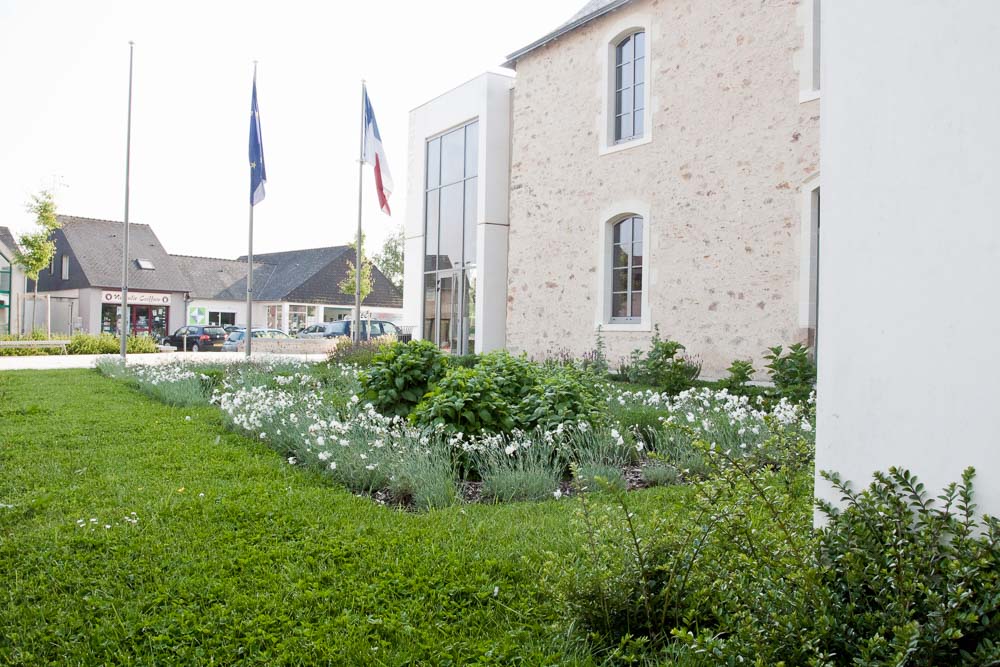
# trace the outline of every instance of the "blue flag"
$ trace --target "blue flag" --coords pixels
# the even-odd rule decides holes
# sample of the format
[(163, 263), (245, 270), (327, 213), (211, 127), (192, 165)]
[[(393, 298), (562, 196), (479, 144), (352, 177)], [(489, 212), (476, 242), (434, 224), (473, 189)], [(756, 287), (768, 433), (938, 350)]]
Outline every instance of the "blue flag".
[(258, 105), (257, 101), (256, 78), (254, 75), (252, 98), (249, 144), (249, 158), (251, 173), (250, 202), (252, 207), (264, 199), (265, 195), (266, 172), (265, 168)]

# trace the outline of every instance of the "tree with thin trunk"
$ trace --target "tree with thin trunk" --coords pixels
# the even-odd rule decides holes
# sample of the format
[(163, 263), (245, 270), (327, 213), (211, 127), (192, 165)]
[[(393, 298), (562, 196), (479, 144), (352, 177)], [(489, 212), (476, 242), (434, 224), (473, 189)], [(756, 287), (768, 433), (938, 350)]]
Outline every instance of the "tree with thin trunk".
[(374, 263), (389, 280), (397, 287), (402, 289), (404, 273), (404, 254), (405, 236), (403, 227), (399, 226), (385, 241), (381, 251), (375, 254)]
[[(373, 288), (373, 281), (371, 267), (371, 263), (364, 251), (364, 236), (362, 236), (362, 258), (361, 281), (361, 302), (363, 303)], [(342, 294), (349, 295), (354, 295), (356, 290), (356, 278), (355, 265), (353, 260), (347, 259), (347, 277), (338, 284)], [(357, 254), (356, 247), (356, 243), (352, 243), (347, 246), (351, 249), (348, 253), (349, 257), (356, 258)]]
[(19, 235), (18, 242), (19, 248), (14, 249), (14, 261), (24, 272), (26, 277), (32, 280), (34, 284), (31, 324), (32, 334), (35, 324), (39, 273), (52, 262), (55, 254), (56, 246), (51, 237), (54, 231), (61, 226), (56, 216), (56, 207), (53, 195), (50, 191), (44, 190), (32, 196), (32, 200), (27, 206), (27, 210), (34, 214), (37, 230)]

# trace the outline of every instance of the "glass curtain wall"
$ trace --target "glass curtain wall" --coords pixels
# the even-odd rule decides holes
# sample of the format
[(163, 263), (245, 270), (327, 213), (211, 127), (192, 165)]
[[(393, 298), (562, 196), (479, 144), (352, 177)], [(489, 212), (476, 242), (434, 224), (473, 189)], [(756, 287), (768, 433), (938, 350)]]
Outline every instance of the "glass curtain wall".
[(12, 268), (8, 259), (0, 253), (0, 335), (5, 335), (9, 333), (10, 325), (11, 297), (11, 284)]
[(434, 342), (443, 349), (456, 354), (473, 353), (475, 346), (475, 307), (478, 158), (478, 122), (474, 121), (426, 142), (425, 221), (425, 261), (423, 337)]

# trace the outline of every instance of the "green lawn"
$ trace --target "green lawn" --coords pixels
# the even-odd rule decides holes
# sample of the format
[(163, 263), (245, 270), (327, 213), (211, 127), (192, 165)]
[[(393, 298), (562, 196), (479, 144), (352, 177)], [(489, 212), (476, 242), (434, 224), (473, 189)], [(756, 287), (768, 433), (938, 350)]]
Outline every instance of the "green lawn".
[[(169, 408), (90, 370), (0, 373), (0, 663), (49, 664), (526, 664), (587, 664), (570, 642), (539, 573), (547, 552), (571, 555), (581, 543), (570, 522), (578, 505), (567, 500), (496, 506), (470, 505), (424, 514), (402, 513), (353, 496), (317, 475), (290, 466), (265, 446), (226, 432), (215, 408)], [(684, 489), (638, 493), (639, 508), (683, 501)]]

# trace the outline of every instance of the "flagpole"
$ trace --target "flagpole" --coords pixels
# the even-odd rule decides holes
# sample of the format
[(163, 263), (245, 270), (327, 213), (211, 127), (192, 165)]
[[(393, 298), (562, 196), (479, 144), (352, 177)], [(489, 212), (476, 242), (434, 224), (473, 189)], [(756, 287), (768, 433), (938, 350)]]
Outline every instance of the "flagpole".
[(134, 41), (129, 41), (130, 50), (129, 65), (129, 82), (126, 147), (126, 162), (123, 237), (122, 272), (122, 285), (121, 320), (122, 324), (120, 334), (120, 353), (123, 364), (127, 357), (127, 340), (129, 328), (128, 293), (129, 213), (130, 178), (130, 150), (133, 88), (133, 65)]
[(365, 139), (365, 82), (362, 78), (361, 107), (361, 132), (359, 156), (359, 168), (358, 217), (356, 247), (356, 262), (355, 267), (356, 279), (354, 319), (352, 330), (352, 337), (356, 344), (361, 342), (361, 286), (362, 280), (361, 276), (362, 270), (362, 197)]
[[(253, 295), (252, 291), (253, 277), (253, 235), (254, 207), (252, 193), (249, 209), (249, 231), (247, 265), (247, 284), (246, 307), (247, 311), (245, 341), (245, 356), (248, 361), (251, 357), (252, 333), (252, 305)], [(254, 86), (256, 80), (257, 62), (255, 59), (254, 64)], [(251, 166), (251, 179), (254, 166)]]

